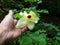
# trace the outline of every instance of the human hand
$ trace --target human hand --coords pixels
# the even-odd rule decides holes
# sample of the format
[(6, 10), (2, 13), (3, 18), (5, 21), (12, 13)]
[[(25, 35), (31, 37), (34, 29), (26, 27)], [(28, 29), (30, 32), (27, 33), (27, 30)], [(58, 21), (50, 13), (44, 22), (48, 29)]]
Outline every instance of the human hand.
[(0, 24), (0, 45), (4, 43), (3, 42), (9, 39), (12, 39), (17, 37), (23, 33), (25, 31), (26, 31), (27, 28), (26, 27), (20, 28), (16, 28), (15, 26), (17, 22), (17, 21), (13, 19), (13, 13), (11, 9), (8, 14), (7, 16), (6, 14), (6, 16)]

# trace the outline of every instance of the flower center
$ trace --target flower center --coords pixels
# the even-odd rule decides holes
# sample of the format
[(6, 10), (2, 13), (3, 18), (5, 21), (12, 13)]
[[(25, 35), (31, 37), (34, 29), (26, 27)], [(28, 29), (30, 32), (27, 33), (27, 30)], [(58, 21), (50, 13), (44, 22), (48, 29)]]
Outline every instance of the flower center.
[(31, 18), (31, 15), (28, 15), (27, 18)]

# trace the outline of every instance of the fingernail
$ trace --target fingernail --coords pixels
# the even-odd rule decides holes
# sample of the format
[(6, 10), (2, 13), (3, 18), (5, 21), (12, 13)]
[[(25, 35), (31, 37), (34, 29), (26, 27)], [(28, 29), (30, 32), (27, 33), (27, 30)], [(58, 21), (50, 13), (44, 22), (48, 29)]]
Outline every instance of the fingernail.
[(9, 10), (9, 14), (7, 15), (13, 15), (13, 11), (11, 10)]

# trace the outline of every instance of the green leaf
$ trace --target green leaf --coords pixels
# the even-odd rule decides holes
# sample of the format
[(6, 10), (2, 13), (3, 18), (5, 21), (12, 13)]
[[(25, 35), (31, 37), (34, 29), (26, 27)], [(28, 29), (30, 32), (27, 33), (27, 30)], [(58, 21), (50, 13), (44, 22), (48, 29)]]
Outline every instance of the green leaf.
[(36, 0), (23, 0), (26, 2), (32, 2), (33, 3), (38, 1)]
[(40, 34), (41, 33), (45, 32), (47, 31), (43, 29), (41, 30), (39, 29)]
[(42, 9), (44, 10), (40, 10), (37, 12), (43, 13), (47, 13), (48, 14), (49, 13), (48, 10)]
[(23, 17), (18, 13), (14, 15), (16, 19), (17, 18), (19, 19)]

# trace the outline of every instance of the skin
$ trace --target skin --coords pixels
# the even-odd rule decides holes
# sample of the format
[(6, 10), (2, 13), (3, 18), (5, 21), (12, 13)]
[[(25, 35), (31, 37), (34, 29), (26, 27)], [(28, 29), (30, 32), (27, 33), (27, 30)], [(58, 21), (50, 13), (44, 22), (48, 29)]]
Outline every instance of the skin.
[(17, 37), (23, 33), (23, 32), (27, 30), (27, 27), (20, 28), (16, 28), (15, 26), (17, 22), (17, 20), (13, 19), (13, 13), (11, 9), (8, 14), (8, 15), (5, 16), (5, 17), (0, 24), (0, 45), (2, 45), (6, 40), (13, 39)]

